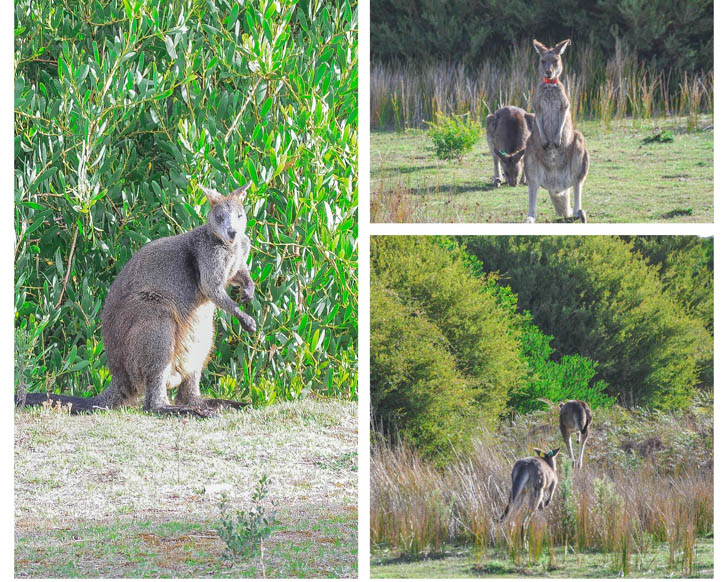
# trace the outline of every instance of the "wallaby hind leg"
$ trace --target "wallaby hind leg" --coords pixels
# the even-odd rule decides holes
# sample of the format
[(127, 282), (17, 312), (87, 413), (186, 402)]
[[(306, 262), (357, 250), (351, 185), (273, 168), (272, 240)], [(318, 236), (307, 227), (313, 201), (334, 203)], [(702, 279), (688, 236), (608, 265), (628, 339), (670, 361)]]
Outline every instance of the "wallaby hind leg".
[(585, 445), (588, 438), (589, 430), (587, 425), (581, 433), (581, 439), (578, 466), (579, 469), (582, 469), (584, 451)]
[(204, 401), (201, 395), (199, 386), (201, 373), (199, 371), (195, 371), (182, 380), (178, 388), (178, 393), (175, 401), (175, 405), (195, 406), (204, 406)]

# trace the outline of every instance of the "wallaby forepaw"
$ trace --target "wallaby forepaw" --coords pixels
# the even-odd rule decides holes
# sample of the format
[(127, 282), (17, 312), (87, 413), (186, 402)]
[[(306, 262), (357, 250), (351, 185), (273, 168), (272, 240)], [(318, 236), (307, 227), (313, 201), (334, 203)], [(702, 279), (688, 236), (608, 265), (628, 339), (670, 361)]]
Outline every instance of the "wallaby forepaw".
[(244, 317), (240, 319), (240, 323), (245, 330), (251, 333), (255, 333), (257, 329), (257, 325), (254, 319), (250, 316), (243, 313)]
[(251, 302), (254, 296), (254, 285), (253, 287), (247, 288), (242, 289), (240, 296), (240, 299), (242, 303), (246, 303)]

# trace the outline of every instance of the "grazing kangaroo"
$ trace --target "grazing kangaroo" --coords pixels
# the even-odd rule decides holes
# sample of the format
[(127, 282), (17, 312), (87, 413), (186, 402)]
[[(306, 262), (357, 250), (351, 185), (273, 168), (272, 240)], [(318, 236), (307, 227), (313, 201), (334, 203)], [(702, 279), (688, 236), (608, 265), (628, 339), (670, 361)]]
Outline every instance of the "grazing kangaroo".
[[(242, 403), (202, 398), (199, 389), (200, 376), (213, 346), (214, 332), (213, 316), (216, 306), (236, 317), (246, 331), (255, 332), (256, 324), (252, 317), (242, 311), (224, 289), (230, 284), (242, 287), (241, 300), (248, 303), (253, 297), (255, 285), (246, 266), (251, 242), (245, 234), (247, 219), (242, 202), (250, 183), (226, 197), (214, 190), (203, 188), (210, 204), (207, 223), (186, 233), (154, 240), (135, 253), (112, 283), (102, 311), (102, 329), (108, 364), (113, 379), (107, 389), (97, 397), (85, 398), (51, 394), (51, 401), (72, 404), (72, 412), (102, 408), (112, 408), (134, 403), (141, 394), (145, 394), (143, 409), (154, 412), (208, 416), (211, 408), (223, 406), (241, 407)], [(25, 404), (39, 404), (50, 398), (44, 394), (26, 394)], [(166, 389), (175, 387), (179, 390), (174, 407), (170, 405)]]
[(534, 115), (520, 108), (512, 106), (506, 106), (487, 116), (486, 121), (487, 139), (494, 166), (493, 184), (497, 187), (503, 182), (501, 171), (502, 166), (507, 182), (511, 187), (526, 183), (523, 158), (528, 138), (533, 130)]
[[(570, 457), (574, 466), (580, 468), (582, 467), (584, 450), (585, 444), (588, 438), (589, 429), (592, 419), (592, 413), (587, 403), (580, 400), (571, 400), (564, 403), (560, 403), (559, 421), (561, 434), (567, 445)], [(571, 436), (575, 431), (577, 434), (577, 444), (580, 444), (579, 458), (577, 463), (572, 449)]]
[(522, 523), (522, 537), (525, 541), (526, 529), (536, 510), (545, 509), (551, 501), (558, 482), (558, 477), (556, 469), (556, 458), (559, 452), (560, 447), (547, 453), (539, 449), (534, 449), (538, 456), (518, 460), (513, 467), (511, 475), (512, 486), (509, 501), (499, 521), (503, 522), (511, 516), (517, 516), (525, 504), (526, 508), (526, 514)]
[[(550, 49), (534, 39), (533, 44), (540, 56), (539, 69), (542, 80), (537, 86), (533, 99), (536, 129), (531, 133), (527, 143), (525, 157), (525, 168), (529, 192), (529, 205), (526, 223), (533, 223), (536, 217), (537, 192), (540, 187), (547, 189), (557, 214), (562, 217), (577, 217), (583, 222), (587, 222), (586, 213), (581, 207), (582, 189), (589, 167), (589, 156), (582, 133), (573, 128), (570, 111), (570, 103), (564, 87), (559, 78), (563, 68), (561, 56), (571, 41), (566, 39)], [(574, 207), (570, 207), (570, 187), (574, 190)]]

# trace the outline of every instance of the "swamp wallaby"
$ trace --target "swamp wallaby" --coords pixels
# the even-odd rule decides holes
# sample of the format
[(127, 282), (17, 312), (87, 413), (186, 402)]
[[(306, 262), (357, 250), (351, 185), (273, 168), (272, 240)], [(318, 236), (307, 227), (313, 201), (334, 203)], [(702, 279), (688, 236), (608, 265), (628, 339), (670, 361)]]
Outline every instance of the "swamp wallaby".
[[(592, 421), (592, 413), (587, 403), (580, 400), (571, 400), (564, 403), (560, 403), (559, 421), (561, 434), (567, 445), (568, 451), (573, 465), (579, 468), (582, 468), (584, 450), (585, 444), (588, 438), (590, 425)], [(577, 444), (580, 444), (580, 450), (577, 464), (572, 448), (571, 435), (573, 432), (577, 432)]]
[(526, 184), (523, 158), (528, 138), (533, 130), (534, 115), (520, 108), (512, 106), (506, 106), (487, 116), (486, 121), (487, 139), (489, 148), (493, 159), (494, 169), (493, 183), (497, 188), (503, 181), (501, 170), (502, 166), (507, 182), (510, 186), (516, 186), (520, 182)]
[[(589, 167), (589, 156), (582, 133), (573, 128), (570, 110), (570, 103), (564, 87), (559, 78), (563, 68), (561, 57), (571, 40), (564, 40), (551, 49), (534, 39), (533, 44), (540, 56), (539, 69), (541, 79), (533, 96), (535, 127), (527, 142), (525, 157), (525, 168), (529, 192), (529, 207), (526, 222), (531, 224), (536, 218), (537, 193), (540, 186), (547, 189), (557, 214), (562, 217), (576, 217), (586, 223), (586, 214), (581, 207), (582, 189)], [(574, 189), (574, 207), (570, 205), (570, 187)]]
[[(183, 234), (154, 240), (135, 253), (112, 283), (102, 311), (102, 329), (108, 364), (112, 377), (111, 383), (103, 393), (90, 399), (51, 394), (50, 400), (72, 404), (72, 412), (102, 408), (111, 408), (134, 403), (141, 394), (145, 394), (144, 409), (156, 412), (207, 416), (209, 409), (224, 406), (240, 407), (240, 403), (202, 398), (199, 389), (200, 376), (213, 346), (214, 332), (213, 316), (217, 307), (235, 316), (246, 331), (255, 332), (256, 324), (252, 317), (242, 311), (225, 290), (231, 284), (241, 287), (241, 300), (248, 303), (253, 297), (255, 285), (246, 266), (251, 242), (245, 234), (247, 219), (242, 203), (249, 184), (226, 197), (214, 190), (203, 188), (210, 204), (207, 223)], [(26, 394), (25, 404), (39, 404), (49, 398), (44, 394)], [(175, 406), (170, 405), (166, 389), (177, 386), (178, 390)]]
[(516, 462), (512, 470), (511, 478), (512, 484), (509, 501), (499, 521), (504, 522), (513, 516), (517, 516), (525, 506), (526, 512), (522, 525), (522, 535), (525, 540), (527, 526), (535, 512), (546, 508), (552, 500), (555, 489), (558, 483), (558, 477), (556, 469), (556, 457), (559, 453), (560, 447), (547, 453), (539, 449), (534, 449), (538, 456), (521, 459)]

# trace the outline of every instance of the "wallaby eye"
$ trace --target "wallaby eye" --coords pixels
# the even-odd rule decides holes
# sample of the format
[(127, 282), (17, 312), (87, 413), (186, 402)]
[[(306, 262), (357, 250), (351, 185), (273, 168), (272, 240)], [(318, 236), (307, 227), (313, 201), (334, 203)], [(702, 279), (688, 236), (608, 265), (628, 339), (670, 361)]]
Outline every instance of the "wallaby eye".
[(223, 217), (221, 215), (217, 215), (216, 218), (217, 223), (222, 223), (223, 221)]

